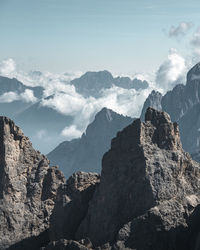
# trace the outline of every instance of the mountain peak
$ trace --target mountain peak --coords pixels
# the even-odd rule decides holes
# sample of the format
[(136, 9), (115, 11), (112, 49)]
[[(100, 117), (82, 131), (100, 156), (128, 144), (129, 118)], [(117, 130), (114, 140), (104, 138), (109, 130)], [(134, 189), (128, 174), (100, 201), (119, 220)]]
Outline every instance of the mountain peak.
[(189, 83), (194, 80), (200, 80), (200, 62), (198, 63), (193, 67), (190, 69), (187, 75), (187, 83)]
[(116, 114), (118, 114), (112, 110), (105, 107), (103, 108), (96, 114), (95, 119), (96, 120), (106, 119), (109, 123), (110, 122), (113, 120), (113, 115)]

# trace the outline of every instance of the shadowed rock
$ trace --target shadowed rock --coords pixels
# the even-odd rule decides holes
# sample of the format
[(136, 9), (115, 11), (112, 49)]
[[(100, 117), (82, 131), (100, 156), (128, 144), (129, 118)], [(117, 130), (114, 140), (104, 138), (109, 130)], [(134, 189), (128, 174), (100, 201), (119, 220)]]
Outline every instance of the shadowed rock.
[(165, 112), (157, 111), (152, 108), (148, 108), (145, 117), (144, 123), (139, 120), (135, 120), (132, 124), (117, 134), (117, 137), (112, 140), (111, 148), (103, 157), (101, 182), (94, 195), (89, 207), (87, 215), (80, 226), (77, 235), (78, 239), (89, 237), (95, 246), (102, 245), (108, 241), (113, 245), (113, 249), (132, 249), (143, 250), (188, 249), (189, 242), (187, 228), (187, 220), (194, 209), (200, 202), (200, 165), (193, 161), (189, 155), (183, 151), (180, 141), (178, 125), (175, 123), (171, 122), (169, 115)]

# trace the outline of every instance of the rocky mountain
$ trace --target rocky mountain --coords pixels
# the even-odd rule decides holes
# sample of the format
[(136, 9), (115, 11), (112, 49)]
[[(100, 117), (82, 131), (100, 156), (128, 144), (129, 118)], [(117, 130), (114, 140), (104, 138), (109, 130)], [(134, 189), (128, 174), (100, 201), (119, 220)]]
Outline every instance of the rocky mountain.
[(194, 154), (200, 150), (199, 146), (200, 146), (200, 112), (200, 63), (196, 65), (188, 72), (186, 85), (179, 84), (172, 90), (168, 92), (162, 97), (160, 93), (153, 91), (147, 99), (144, 105), (141, 117), (143, 119), (145, 111), (148, 105), (150, 105), (159, 109), (165, 111), (170, 114), (172, 121), (178, 121), (180, 128), (181, 139), (183, 146), (184, 150)]
[(86, 131), (81, 138), (75, 139), (71, 141), (66, 141), (62, 143), (47, 155), (50, 160), (51, 164), (55, 165), (59, 165), (60, 169), (64, 172), (65, 176), (69, 177), (73, 173), (76, 171), (96, 172), (100, 172), (101, 168), (101, 160), (104, 154), (109, 148), (111, 139), (115, 136), (117, 132), (125, 127), (133, 121), (133, 119), (129, 117), (126, 117), (104, 107), (95, 117), (94, 121), (87, 127)]
[(129, 89), (136, 89), (136, 90), (149, 88), (147, 87), (149, 86), (146, 80), (142, 81), (138, 79), (137, 78), (132, 80), (128, 77), (118, 77), (114, 78), (111, 73), (105, 70), (104, 71), (94, 72), (87, 72), (79, 78), (72, 80), (71, 82), (75, 87), (77, 92), (85, 96), (86, 97), (92, 96), (97, 97), (101, 94), (102, 89), (108, 89), (115, 85), (122, 88)]
[(111, 143), (111, 149), (103, 156), (101, 178), (98, 174), (79, 172), (74, 174), (66, 181), (61, 172), (55, 167), (49, 168), (47, 159), (32, 148), (30, 141), (12, 121), (4, 117), (0, 117), (0, 152), (1, 156), (0, 173), (1, 182), (0, 187), (0, 249), (59, 250), (63, 249), (92, 250), (122, 250), (126, 249), (133, 250), (195, 250), (200, 249), (200, 240), (199, 236), (200, 230), (200, 164), (192, 160), (189, 154), (184, 152), (180, 141), (179, 130), (177, 123), (173, 123), (167, 113), (148, 108), (145, 117), (145, 123), (138, 119), (118, 133)]
[[(34, 240), (38, 237), (44, 240), (50, 225), (50, 216), (54, 207), (58, 187), (65, 182), (63, 174), (54, 167), (49, 169), (49, 162), (46, 157), (33, 149), (29, 140), (22, 132), (12, 121), (5, 117), (0, 117), (0, 181), (0, 249), (21, 249), (28, 249), (21, 247), (17, 247), (18, 242), (22, 246), (28, 244), (31, 249), (38, 249), (37, 241), (34, 244)], [(21, 242), (25, 239), (28, 239), (23, 243)]]

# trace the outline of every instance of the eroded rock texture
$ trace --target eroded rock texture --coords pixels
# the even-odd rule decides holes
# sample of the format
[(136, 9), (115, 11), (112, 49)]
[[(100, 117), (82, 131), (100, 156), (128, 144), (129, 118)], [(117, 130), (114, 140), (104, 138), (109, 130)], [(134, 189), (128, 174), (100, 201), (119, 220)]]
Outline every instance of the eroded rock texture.
[[(0, 117), (0, 249), (11, 247), (11, 249), (26, 249), (26, 239), (29, 244), (29, 249), (35, 249), (48, 240), (47, 232), (49, 227), (50, 216), (54, 207), (58, 187), (65, 182), (64, 175), (55, 167), (49, 169), (49, 163), (46, 157), (33, 149), (32, 145), (29, 140), (22, 132), (12, 121), (5, 117)], [(36, 237), (42, 234), (41, 238), (43, 242), (37, 242)], [(34, 243), (30, 243), (32, 238)], [(25, 242), (22, 244), (22, 239)]]
[(92, 242), (95, 246), (100, 246), (108, 242), (112, 245), (112, 249), (162, 250), (183, 249), (190, 249), (190, 240), (188, 228), (188, 221), (195, 208), (200, 202), (200, 165), (192, 160), (188, 153), (184, 152), (181, 145), (178, 126), (176, 123), (171, 122), (169, 115), (163, 112), (148, 108), (145, 117), (144, 123), (139, 120), (135, 120), (132, 124), (117, 134), (117, 137), (112, 140), (111, 148), (103, 157), (101, 182), (97, 188), (90, 204), (87, 215), (81, 224), (76, 235), (78, 239), (89, 237)]
[(100, 175), (95, 173), (91, 173), (77, 172), (70, 177), (67, 181), (65, 185), (60, 188), (58, 192), (56, 203), (52, 216), (51, 221), (51, 240), (55, 241), (62, 239), (75, 239), (75, 235), (77, 230), (85, 216), (88, 210), (89, 203), (93, 196), (95, 189), (99, 184), (100, 180)]

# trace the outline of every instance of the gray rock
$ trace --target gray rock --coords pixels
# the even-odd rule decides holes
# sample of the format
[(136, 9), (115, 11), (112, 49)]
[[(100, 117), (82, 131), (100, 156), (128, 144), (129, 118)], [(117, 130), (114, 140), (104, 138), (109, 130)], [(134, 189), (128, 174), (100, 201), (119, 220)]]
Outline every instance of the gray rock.
[(51, 228), (50, 233), (51, 237), (50, 238), (54, 241), (62, 239), (75, 239), (75, 234), (83, 219), (86, 215), (88, 209), (89, 203), (93, 196), (95, 189), (100, 181), (100, 176), (95, 173), (89, 173), (79, 172), (74, 174), (67, 180), (66, 184), (59, 189), (54, 210), (51, 217)]
[(88, 213), (81, 224), (76, 235), (78, 239), (89, 237), (95, 246), (100, 246), (108, 242), (113, 245), (113, 249), (161, 250), (184, 249), (188, 249), (189, 240), (187, 228), (188, 228), (188, 221), (195, 208), (200, 202), (200, 165), (192, 160), (188, 153), (184, 152), (181, 145), (178, 126), (176, 123), (171, 122), (169, 115), (167, 113), (148, 108), (145, 118), (145, 122), (137, 120), (116, 135), (118, 136), (112, 140), (111, 149), (103, 156), (101, 180), (100, 185), (97, 187), (92, 200), (89, 205)]
[[(64, 176), (56, 167), (50, 168), (48, 167), (49, 162), (45, 156), (34, 150), (29, 140), (22, 132), (12, 121), (5, 117), (0, 117), (0, 249), (5, 249), (9, 247), (12, 249), (23, 249), (24, 245), (20, 243), (24, 240), (29, 239), (29, 249), (37, 245), (39, 247), (42, 242), (38, 242), (36, 238), (40, 235), (48, 231), (50, 224), (50, 217), (56, 200), (58, 187), (65, 182)], [(45, 242), (48, 236), (46, 236), (41, 239)]]

